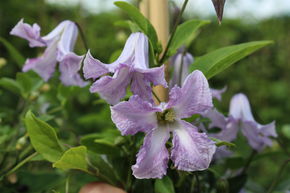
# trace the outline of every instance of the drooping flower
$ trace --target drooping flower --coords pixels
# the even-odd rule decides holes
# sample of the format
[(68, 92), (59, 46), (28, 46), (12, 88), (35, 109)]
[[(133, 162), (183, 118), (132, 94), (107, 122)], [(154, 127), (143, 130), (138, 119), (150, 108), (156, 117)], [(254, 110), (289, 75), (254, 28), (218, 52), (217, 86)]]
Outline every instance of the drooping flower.
[(208, 127), (209, 130), (213, 128), (220, 128), (221, 130), (219, 133), (209, 134), (212, 137), (218, 138), (218, 139), (226, 141), (233, 141), (236, 137), (239, 130), (241, 130), (242, 134), (246, 137), (250, 146), (257, 151), (261, 151), (267, 146), (271, 146), (272, 142), (271, 137), (276, 137), (277, 135), (275, 129), (275, 122), (266, 125), (262, 125), (256, 122), (253, 117), (248, 99), (245, 95), (240, 93), (233, 96), (230, 103), (230, 109), (229, 116), (227, 117), (220, 113), (215, 109), (208, 110), (203, 116), (209, 118), (211, 122)]
[[(151, 85), (149, 84), (167, 86), (164, 76), (164, 66), (153, 68), (149, 68), (148, 55), (148, 38), (143, 33), (137, 32), (131, 34), (127, 41), (121, 54), (117, 60), (110, 64), (105, 64), (98, 60), (93, 58), (89, 51), (84, 61), (84, 67), (83, 69), (85, 78), (97, 79), (90, 88), (91, 93), (99, 93), (101, 97), (111, 104), (115, 104), (125, 97), (127, 88), (130, 83), (131, 87), (131, 91), (145, 100), (152, 101)], [(110, 73), (114, 74), (112, 76), (108, 75)]]
[(44, 54), (39, 57), (35, 58), (27, 59), (24, 65), (23, 70), (25, 72), (31, 70), (35, 71), (38, 74), (46, 81), (50, 79), (55, 70), (57, 62), (59, 62), (59, 67), (61, 74), (60, 79), (64, 85), (74, 85), (84, 87), (87, 83), (83, 81), (78, 73), (81, 67), (82, 56), (79, 56), (72, 52), (77, 38), (78, 32), (77, 26), (74, 22), (66, 20), (60, 23), (55, 29), (45, 36), (41, 37), (40, 34), (40, 28), (38, 24), (33, 24), (32, 26), (28, 24), (23, 22), (23, 18), (17, 24), (11, 31), (10, 34), (23, 38), (29, 41), (29, 47), (47, 47), (44, 52)]
[[(192, 65), (194, 61), (194, 57), (190, 54), (191, 53), (185, 52), (184, 48), (180, 48), (177, 53), (170, 59), (170, 65), (172, 69), (173, 67), (173, 73), (172, 78), (170, 82), (170, 86), (171, 88), (175, 86), (176, 85), (182, 85), (182, 84), (186, 78), (188, 76), (189, 72), (190, 65)], [(221, 89), (210, 89), (212, 94), (212, 97), (217, 99), (217, 100), (221, 101), (222, 95), (226, 90), (227, 88), (225, 87)]]
[(258, 151), (259, 151), (263, 150), (266, 146), (270, 146), (272, 145), (272, 141), (270, 137), (277, 137), (277, 134), (275, 128), (275, 123), (274, 121), (268, 124), (264, 125), (257, 123), (253, 117), (251, 110), (250, 104), (247, 97), (243, 94), (241, 93), (233, 96), (230, 103), (230, 111), (229, 115), (233, 118), (234, 122), (231, 123), (236, 124), (236, 127), (240, 128), (244, 136), (247, 138), (248, 142), (252, 148)]
[(214, 142), (209, 139), (205, 133), (199, 133), (197, 128), (193, 125), (181, 119), (190, 117), (194, 114), (200, 114), (212, 107), (212, 99), (207, 80), (200, 71), (194, 71), (186, 78), (181, 88), (176, 86), (171, 89), (169, 96), (169, 101), (166, 103), (161, 103), (158, 107), (136, 95), (132, 96), (129, 101), (121, 102), (115, 106), (111, 107), (112, 119), (123, 135), (133, 135), (139, 132), (145, 132), (146, 134), (143, 144), (137, 155), (137, 159), (136, 164), (132, 166), (133, 174), (136, 178), (162, 178), (166, 173), (169, 156), (168, 150), (165, 145), (170, 137), (170, 132), (173, 132), (173, 137), (171, 153), (171, 159), (178, 170), (191, 171), (197, 171), (207, 169), (210, 163), (216, 148)]

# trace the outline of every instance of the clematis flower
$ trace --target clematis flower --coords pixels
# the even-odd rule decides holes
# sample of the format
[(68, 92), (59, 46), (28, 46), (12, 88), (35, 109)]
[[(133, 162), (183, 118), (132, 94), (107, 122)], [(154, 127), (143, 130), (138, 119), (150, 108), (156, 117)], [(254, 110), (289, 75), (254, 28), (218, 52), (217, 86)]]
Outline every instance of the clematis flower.
[[(189, 53), (184, 51), (184, 48), (180, 48), (177, 53), (170, 59), (170, 67), (174, 69), (173, 72), (172, 78), (170, 82), (170, 86), (171, 88), (175, 86), (176, 85), (181, 85), (189, 74), (189, 69), (191, 64), (192, 65), (194, 61), (194, 57)], [(212, 97), (217, 99), (217, 100), (221, 101), (222, 97), (222, 95), (226, 90), (228, 88), (224, 87), (223, 89), (210, 89), (212, 94)]]
[(236, 127), (240, 128), (244, 136), (247, 138), (248, 142), (252, 148), (258, 151), (259, 151), (263, 150), (266, 146), (270, 146), (272, 145), (272, 141), (270, 137), (277, 137), (277, 134), (275, 130), (275, 122), (270, 123), (265, 125), (258, 124), (253, 117), (248, 99), (245, 95), (240, 93), (233, 96), (230, 103), (230, 111), (229, 115), (233, 118), (234, 122), (231, 123), (236, 124)]
[[(99, 93), (101, 97), (111, 104), (115, 104), (125, 97), (127, 88), (130, 83), (131, 87), (131, 91), (135, 94), (141, 96), (145, 100), (152, 101), (151, 85), (150, 84), (167, 86), (164, 76), (164, 66), (153, 68), (149, 68), (148, 57), (148, 38), (143, 33), (137, 32), (131, 34), (127, 41), (121, 54), (117, 60), (110, 64), (105, 64), (98, 60), (93, 58), (89, 51), (84, 61), (84, 75), (86, 79), (97, 79), (90, 88), (90, 92), (95, 93), (95, 92)], [(110, 73), (114, 74), (112, 76), (108, 75)]]
[(250, 146), (254, 149), (259, 151), (263, 150), (267, 146), (271, 146), (273, 141), (269, 138), (277, 136), (275, 129), (275, 122), (269, 123), (271, 124), (262, 125), (256, 122), (253, 117), (248, 99), (245, 95), (240, 93), (233, 96), (230, 103), (230, 108), (229, 117), (226, 117), (215, 109), (208, 110), (203, 116), (209, 118), (211, 122), (208, 127), (209, 130), (213, 128), (220, 128), (221, 130), (219, 133), (209, 134), (212, 137), (218, 138), (218, 139), (226, 141), (233, 141), (236, 137), (239, 130), (241, 130), (242, 134), (246, 137)]
[(60, 23), (55, 29), (45, 36), (41, 37), (40, 34), (40, 28), (38, 24), (33, 24), (32, 26), (28, 24), (23, 22), (22, 18), (17, 24), (11, 31), (10, 34), (23, 38), (29, 41), (29, 47), (47, 47), (44, 52), (44, 54), (37, 58), (27, 59), (24, 65), (23, 70), (25, 72), (31, 70), (35, 71), (38, 74), (46, 81), (50, 79), (52, 75), (55, 71), (56, 63), (59, 62), (59, 67), (61, 74), (60, 79), (64, 85), (74, 85), (84, 87), (87, 83), (83, 81), (78, 73), (81, 67), (82, 56), (79, 56), (72, 52), (77, 38), (78, 32), (77, 25), (76, 27), (75, 23), (67, 20)]
[(186, 78), (181, 88), (176, 86), (171, 89), (169, 96), (169, 101), (156, 106), (136, 95), (132, 96), (129, 101), (121, 102), (115, 106), (111, 107), (112, 119), (123, 135), (133, 135), (139, 132), (145, 132), (146, 134), (143, 144), (137, 155), (137, 159), (136, 164), (132, 166), (133, 174), (136, 178), (162, 178), (166, 173), (169, 154), (165, 144), (170, 139), (170, 133), (174, 133), (172, 142), (173, 146), (171, 149), (170, 157), (177, 169), (185, 171), (195, 171), (204, 170), (208, 168), (216, 148), (214, 142), (209, 139), (205, 133), (199, 133), (197, 128), (193, 125), (181, 119), (190, 117), (194, 114), (200, 114), (212, 107), (212, 99), (207, 80), (200, 71), (194, 71)]

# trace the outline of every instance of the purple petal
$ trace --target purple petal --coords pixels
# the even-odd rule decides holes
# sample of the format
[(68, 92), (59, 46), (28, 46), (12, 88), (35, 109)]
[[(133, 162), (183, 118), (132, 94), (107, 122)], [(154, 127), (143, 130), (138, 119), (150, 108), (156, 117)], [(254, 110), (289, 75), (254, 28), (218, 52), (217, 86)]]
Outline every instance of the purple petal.
[(109, 71), (108, 66), (105, 64), (104, 64), (98, 60), (93, 58), (90, 52), (91, 51), (88, 51), (84, 60), (83, 73), (84, 71), (84, 77), (87, 79), (93, 78), (94, 79), (98, 78), (103, 75), (110, 72)]
[(252, 114), (250, 105), (248, 99), (245, 94), (240, 93), (233, 96), (230, 103), (230, 110), (229, 114), (234, 118), (238, 120), (253, 121), (255, 121)]
[(64, 21), (65, 24), (61, 33), (61, 36), (59, 41), (58, 44), (57, 60), (60, 61), (62, 61), (65, 56), (69, 53), (73, 51), (77, 39), (78, 33), (78, 29), (75, 23), (70, 21)]
[(174, 108), (176, 115), (180, 118), (186, 118), (191, 116), (194, 114), (200, 114), (204, 112), (212, 107), (212, 98), (211, 94), (207, 80), (201, 71), (196, 70), (189, 75), (186, 79), (181, 89), (176, 86), (171, 89), (169, 96), (168, 108)]
[(164, 77), (164, 66), (160, 66), (162, 67), (148, 69), (144, 69), (140, 70), (141, 69), (135, 69), (132, 79), (131, 89), (134, 94), (138, 95), (143, 98), (143, 99), (148, 101), (153, 102), (151, 85), (149, 84), (152, 82), (154, 86), (158, 85), (162, 85), (165, 87), (167, 87), (167, 83)]
[(104, 99), (110, 104), (114, 105), (120, 101), (120, 99), (124, 98), (126, 94), (126, 90), (131, 80), (131, 74), (130, 69), (129, 67), (125, 65), (121, 65), (116, 71), (113, 77), (107, 76), (101, 77), (99, 80), (95, 81), (93, 85), (91, 87), (89, 91), (93, 93), (98, 92), (100, 96)]
[(146, 132), (151, 130), (157, 126), (156, 112), (160, 112), (161, 111), (158, 107), (153, 107), (152, 104), (146, 101), (142, 100), (139, 96), (135, 95), (131, 97), (130, 97), (129, 101), (121, 102), (111, 108), (111, 116), (113, 121), (116, 125), (119, 130), (121, 131), (122, 135), (126, 135), (130, 134), (133, 135), (140, 131), (142, 132)]
[(133, 34), (135, 37), (135, 45), (134, 52), (135, 50), (134, 57), (134, 67), (137, 69), (148, 69), (149, 66), (148, 59), (149, 61), (148, 57), (149, 55), (148, 40), (147, 36), (142, 33), (138, 32), (137, 33), (133, 33)]
[(258, 151), (262, 151), (266, 146), (270, 146), (272, 145), (272, 141), (270, 137), (276, 137), (277, 135), (275, 131), (275, 123), (273, 122), (267, 125), (260, 125), (255, 122), (249, 121), (244, 121), (243, 123), (242, 121), (241, 127), (243, 135), (247, 138), (248, 142), (252, 148)]
[(56, 40), (57, 40), (58, 42), (61, 37), (62, 33), (63, 33), (65, 28), (67, 24), (71, 22), (71, 21), (66, 20), (64, 21), (63, 21), (56, 26), (52, 31), (45, 36), (42, 37), (43, 40), (49, 45)]
[(215, 109), (210, 109), (212, 110), (208, 110), (203, 116), (210, 119), (211, 123), (210, 123), (208, 128), (209, 130), (216, 127), (221, 129), (222, 130), (218, 133), (212, 133), (208, 135), (211, 137), (212, 137), (225, 141), (232, 141), (235, 139), (236, 139), (239, 128), (238, 122), (231, 117), (228, 118), (226, 117)]
[(224, 89), (211, 89), (213, 88), (210, 89), (212, 94), (212, 97), (218, 99), (216, 100), (221, 101), (222, 97), (222, 95), (227, 89), (227, 87), (222, 88)]
[(178, 170), (191, 171), (197, 171), (204, 170), (208, 168), (216, 149), (215, 143), (209, 139), (205, 133), (199, 133), (196, 127), (185, 121), (179, 120), (176, 124), (175, 128), (173, 130), (173, 147), (171, 153), (171, 158), (173, 161), (175, 166)]
[(169, 156), (167, 149), (165, 145), (170, 136), (169, 132), (166, 128), (160, 127), (150, 131), (145, 137), (143, 144), (138, 154), (137, 155), (137, 160), (136, 164), (132, 166), (133, 174), (136, 178), (140, 179), (157, 178), (162, 178), (166, 173)]
[(34, 71), (38, 74), (46, 81), (48, 81), (50, 77), (51, 77), (55, 70), (56, 62), (57, 64), (56, 57), (56, 46), (57, 46), (56, 42), (55, 42), (48, 47), (47, 47), (43, 55), (37, 58), (27, 59), (23, 67), (23, 71), (25, 72), (29, 70), (33, 70)]
[(171, 58), (170, 63), (170, 64), (173, 69), (173, 74), (172, 79), (170, 83), (170, 87), (174, 87), (176, 85), (182, 85), (189, 73), (189, 67), (194, 61), (194, 60), (193, 56), (189, 53), (184, 54), (182, 51)]
[(46, 45), (45, 41), (41, 38), (40, 33), (40, 27), (36, 23), (32, 25), (32, 26), (26, 23), (23, 23), (23, 19), (21, 19), (11, 31), (10, 34), (13, 35), (20, 37), (29, 41), (29, 46), (32, 47), (41, 47), (46, 46)]
[(71, 85), (83, 87), (87, 85), (87, 82), (83, 81), (79, 73), (80, 67), (81, 69), (81, 64), (83, 57), (84, 56), (79, 56), (73, 53), (68, 53), (70, 54), (65, 55), (61, 62), (60, 61), (59, 67), (61, 74), (60, 78), (63, 84), (68, 86)]

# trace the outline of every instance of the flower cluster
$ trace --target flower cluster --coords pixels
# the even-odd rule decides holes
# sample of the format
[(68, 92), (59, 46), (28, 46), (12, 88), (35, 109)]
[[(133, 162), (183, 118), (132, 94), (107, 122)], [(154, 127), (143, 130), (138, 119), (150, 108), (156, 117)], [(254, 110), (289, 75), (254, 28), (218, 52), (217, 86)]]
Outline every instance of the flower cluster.
[[(136, 178), (161, 178), (166, 175), (169, 159), (171, 159), (174, 165), (178, 170), (189, 171), (207, 170), (216, 151), (216, 145), (207, 135), (226, 141), (233, 141), (240, 129), (254, 150), (261, 151), (264, 147), (272, 145), (270, 137), (276, 137), (275, 126), (274, 122), (267, 125), (261, 125), (254, 120), (247, 97), (242, 94), (238, 94), (233, 97), (230, 106), (230, 112), (228, 118), (213, 108), (212, 97), (221, 101), (221, 95), (227, 88), (219, 90), (210, 88), (207, 80), (201, 71), (196, 70), (190, 73), (189, 66), (193, 63), (194, 57), (181, 48), (177, 54), (170, 59), (170, 66), (174, 69), (172, 78), (169, 84), (170, 89), (168, 102), (154, 103), (152, 86), (160, 85), (167, 87), (164, 71), (164, 66), (150, 68), (148, 39), (146, 35), (140, 32), (132, 33), (128, 39), (121, 54), (116, 61), (110, 64), (105, 64), (91, 55), (89, 50), (85, 56), (79, 56), (73, 52), (78, 33), (77, 25), (70, 21), (63, 21), (51, 32), (45, 36), (40, 36), (40, 28), (37, 24), (29, 25), (20, 20), (18, 24), (12, 29), (11, 34), (27, 39), (30, 47), (46, 47), (44, 54), (37, 58), (27, 59), (23, 67), (23, 71), (33, 70), (47, 82), (52, 76), (59, 62), (60, 78), (64, 85), (86, 86), (87, 82), (82, 79), (79, 73), (83, 62), (83, 71), (85, 79), (93, 79), (94, 83), (90, 87), (90, 93), (97, 93), (111, 105), (111, 118), (122, 135), (133, 135), (139, 132), (145, 133), (144, 142), (137, 155), (137, 162), (132, 166), (133, 174)], [(184, 120), (198, 114), (211, 120), (207, 130), (202, 123), (197, 126)], [(218, 133), (206, 135), (206, 131), (216, 127), (222, 130)], [(121, 101), (126, 95), (128, 87), (133, 94), (128, 101)], [(219, 148), (217, 152), (228, 150)]]

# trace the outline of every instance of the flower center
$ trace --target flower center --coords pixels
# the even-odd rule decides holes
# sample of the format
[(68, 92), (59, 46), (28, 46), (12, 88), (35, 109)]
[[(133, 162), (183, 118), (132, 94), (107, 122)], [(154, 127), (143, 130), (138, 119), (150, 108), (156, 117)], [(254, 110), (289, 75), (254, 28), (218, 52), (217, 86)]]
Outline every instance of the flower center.
[(172, 109), (167, 109), (162, 112), (158, 112), (156, 113), (157, 115), (157, 119), (159, 123), (163, 124), (168, 123), (172, 123), (174, 122), (176, 117), (175, 114), (174, 110)]

